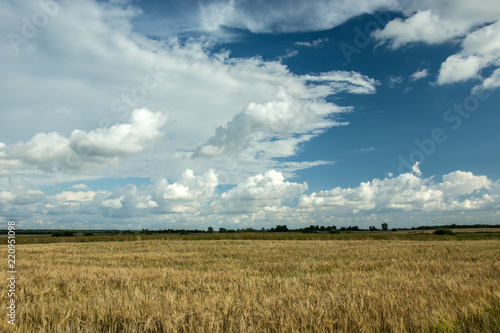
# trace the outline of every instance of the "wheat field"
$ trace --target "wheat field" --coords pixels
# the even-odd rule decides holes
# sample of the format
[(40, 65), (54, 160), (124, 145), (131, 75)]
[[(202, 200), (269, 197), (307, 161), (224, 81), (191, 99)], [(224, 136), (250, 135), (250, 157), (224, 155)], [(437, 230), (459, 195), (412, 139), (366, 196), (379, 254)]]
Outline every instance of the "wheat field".
[[(18, 332), (434, 332), (499, 332), (500, 325), (500, 240), (459, 241), (421, 241), (221, 240), (145, 240), (125, 242), (66, 243), (18, 245), (17, 250), (17, 315), (16, 328)], [(4, 319), (0, 325), (0, 331), (13, 331)], [(7, 299), (7, 289), (2, 287), (2, 299)], [(6, 278), (5, 269), (0, 275), (3, 282)]]

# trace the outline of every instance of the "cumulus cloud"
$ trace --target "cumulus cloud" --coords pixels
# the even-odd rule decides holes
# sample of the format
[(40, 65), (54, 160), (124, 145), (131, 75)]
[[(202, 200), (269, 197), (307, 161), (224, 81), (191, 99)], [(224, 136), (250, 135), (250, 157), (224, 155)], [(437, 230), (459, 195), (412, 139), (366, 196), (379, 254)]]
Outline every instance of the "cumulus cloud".
[(301, 141), (296, 139), (294, 135), (307, 133), (311, 131), (332, 126), (333, 123), (326, 120), (323, 115), (317, 113), (312, 108), (295, 97), (289, 94), (282, 88), (278, 93), (275, 100), (261, 103), (250, 103), (243, 111), (239, 113), (225, 126), (219, 126), (216, 130), (215, 135), (208, 139), (206, 143), (197, 148), (194, 157), (209, 157), (218, 156), (223, 154), (236, 155), (245, 150), (250, 150), (254, 153), (261, 151), (270, 151), (264, 148), (266, 142), (274, 146), (282, 144), (281, 149), (285, 148), (285, 156), (293, 155), (297, 143)]
[(274, 170), (270, 170), (263, 175), (261, 174), (248, 178), (245, 182), (226, 192), (221, 194), (220, 198), (214, 205), (215, 211), (224, 214), (233, 213), (255, 213), (260, 211), (267, 212), (282, 209), (282, 204), (284, 200), (295, 198), (307, 189), (307, 183), (302, 184), (285, 181), (282, 173)]
[(491, 76), (485, 79), (481, 84), (477, 85), (473, 88), (473, 93), (476, 94), (482, 92), (480, 91), (488, 90), (492, 90), (497, 88), (500, 87), (500, 67), (493, 72)]
[(247, 226), (285, 224), (296, 227), (313, 224), (359, 225), (364, 228), (378, 221), (401, 226), (424, 224), (430, 221), (438, 223), (496, 223), (495, 212), (500, 209), (500, 180), (493, 181), (484, 176), (458, 170), (445, 175), (438, 182), (434, 177), (424, 178), (416, 164), (412, 172), (393, 177), (362, 182), (359, 186), (351, 188), (338, 187), (328, 190), (306, 194), (307, 184), (287, 180), (282, 172), (272, 170), (249, 177), (230, 189), (221, 190), (216, 174), (213, 170), (199, 175), (188, 169), (173, 183), (164, 178), (152, 179), (151, 184), (138, 186), (131, 184), (117, 187), (111, 191), (62, 191), (53, 195), (48, 195), (23, 182), (12, 180), (8, 190), (0, 191), (0, 211), (4, 217), (13, 212), (31, 217), (32, 221), (42, 221), (46, 223), (67, 219), (87, 221), (85, 225), (103, 228), (102, 219), (107, 218), (106, 226), (134, 228), (138, 217), (146, 225), (164, 228), (166, 223), (182, 223), (193, 228), (202, 228), (219, 223), (228, 226)]
[(457, 36), (464, 35), (470, 26), (462, 22), (449, 22), (441, 20), (439, 16), (434, 14), (429, 10), (423, 10), (404, 20), (398, 18), (391, 21), (386, 25), (384, 29), (375, 31), (372, 35), (383, 43), (388, 42), (391, 48), (395, 49), (412, 42), (425, 42), (429, 44), (439, 44)]
[[(463, 41), (460, 53), (448, 57), (441, 67), (437, 82), (439, 84), (453, 83), (474, 78), (480, 78), (480, 70), (492, 66), (496, 67), (500, 66), (500, 20), (495, 23), (485, 26), (469, 34)], [(497, 74), (493, 73), (490, 77), (485, 80), (483, 84), (486, 87), (493, 88), (499, 85)]]
[[(441, 85), (465, 81), (471, 79), (482, 79), (481, 70), (489, 67), (498, 68), (500, 64), (500, 23), (498, 19), (500, 15), (500, 3), (492, 0), (484, 0), (473, 2), (462, 0), (456, 1), (445, 0), (441, 1), (412, 1), (404, 9), (405, 19), (398, 18), (391, 21), (382, 29), (373, 32), (373, 36), (382, 44), (386, 43), (393, 49), (399, 48), (412, 43), (421, 42), (429, 44), (440, 44), (446, 42), (460, 43), (461, 49), (457, 54), (451, 55), (442, 63), (438, 76), (437, 83)], [(494, 88), (500, 85), (497, 74), (493, 73), (490, 77), (485, 79), (476, 89), (485, 88)]]
[(120, 157), (140, 152), (156, 139), (162, 135), (161, 128), (166, 123), (166, 115), (160, 112), (155, 113), (145, 109), (137, 109), (132, 112), (129, 123), (119, 124), (106, 128), (100, 128), (87, 132), (80, 130), (74, 130), (68, 139), (56, 132), (48, 133), (39, 133), (26, 142), (20, 142), (4, 148), (5, 152), (1, 158), (3, 160), (17, 161), (25, 168), (32, 166), (46, 171), (50, 171), (57, 167), (65, 169), (78, 169), (93, 165), (97, 165), (110, 162)]
[(0, 208), (10, 206), (16, 206), (20, 205), (22, 206), (34, 204), (38, 203), (45, 197), (45, 193), (34, 186), (25, 180), (18, 178), (9, 178), (9, 186), (8, 190), (0, 191)]
[(470, 172), (456, 171), (449, 174), (443, 176), (443, 182), (437, 185), (438, 189), (450, 196), (463, 195), (470, 194), (478, 190), (483, 189), (489, 189), (492, 183), (486, 176), (476, 176)]
[(441, 66), (438, 78), (437, 83), (442, 85), (443, 84), (453, 83), (467, 80), (475, 77), (478, 78), (478, 72), (481, 67), (481, 59), (478, 57), (473, 55), (469, 56), (453, 55), (448, 57), (445, 62), (441, 64)]
[(369, 94), (374, 93), (379, 82), (361, 74), (354, 72), (339, 71), (323, 73), (315, 75), (304, 75), (299, 78), (308, 86), (305, 97), (300, 98), (281, 87), (272, 100), (260, 103), (251, 103), (224, 126), (219, 126), (212, 137), (205, 143), (197, 147), (193, 157), (214, 157), (222, 155), (237, 155), (243, 152), (251, 156), (262, 154), (268, 158), (273, 157), (284, 157), (294, 155), (299, 144), (310, 139), (329, 127), (342, 124), (327, 118), (332, 114), (346, 110), (332, 105), (326, 105), (320, 102), (323, 97), (342, 92), (357, 94)]
[(159, 206), (157, 210), (158, 213), (197, 213), (201, 207), (205, 204), (213, 194), (218, 184), (218, 180), (214, 170), (210, 170), (206, 173), (200, 176), (195, 176), (193, 170), (187, 168), (178, 181), (171, 184), (164, 178), (161, 179), (153, 185), (154, 197)]
[[(411, 173), (402, 174), (395, 178), (375, 179), (371, 181), (361, 183), (359, 187), (353, 188), (337, 188), (327, 191), (323, 191), (309, 195), (303, 195), (300, 199), (299, 207), (310, 209), (322, 209), (330, 212), (334, 209), (344, 214), (357, 213), (361, 211), (368, 212), (407, 211), (447, 211), (481, 209), (489, 208), (494, 200), (498, 201), (500, 193), (493, 193), (486, 195), (479, 190), (491, 190), (491, 181), (484, 176), (476, 176), (469, 172), (456, 171), (443, 176), (443, 183), (434, 183), (431, 178), (422, 178), (417, 164)], [(459, 196), (470, 195), (464, 199)]]

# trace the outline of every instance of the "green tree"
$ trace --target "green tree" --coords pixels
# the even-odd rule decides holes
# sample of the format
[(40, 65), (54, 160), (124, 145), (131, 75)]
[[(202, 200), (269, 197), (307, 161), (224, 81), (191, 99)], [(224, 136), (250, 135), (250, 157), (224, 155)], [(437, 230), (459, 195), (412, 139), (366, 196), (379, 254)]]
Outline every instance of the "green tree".
[(386, 223), (382, 223), (381, 227), (383, 228), (381, 229), (385, 231), (388, 230), (388, 224)]
[(209, 226), (211, 227), (208, 227), (207, 232), (209, 233), (213, 233), (214, 231), (213, 227)]
[(289, 230), (286, 225), (277, 225), (275, 229), (276, 232), (288, 232)]
[(222, 227), (219, 228), (219, 233), (227, 233), (227, 229)]

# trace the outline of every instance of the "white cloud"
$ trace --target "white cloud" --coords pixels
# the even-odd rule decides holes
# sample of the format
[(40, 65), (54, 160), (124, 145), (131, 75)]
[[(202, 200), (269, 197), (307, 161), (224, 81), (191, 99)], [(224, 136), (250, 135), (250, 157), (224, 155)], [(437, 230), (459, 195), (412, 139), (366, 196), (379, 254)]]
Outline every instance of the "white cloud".
[(469, 26), (463, 22), (443, 21), (439, 16), (435, 15), (429, 10), (423, 10), (404, 20), (397, 18), (387, 24), (384, 29), (375, 31), (372, 35), (383, 42), (388, 42), (392, 49), (398, 48), (406, 44), (416, 42), (425, 42), (429, 44), (437, 44), (442, 43), (452, 38), (463, 35), (467, 32)]
[(126, 197), (122, 196), (118, 198), (104, 200), (101, 205), (105, 208), (119, 209), (123, 207), (122, 201)]
[(74, 130), (68, 139), (56, 132), (36, 134), (33, 138), (26, 142), (19, 142), (5, 148), (5, 153), (1, 158), (8, 161), (16, 161), (23, 164), (23, 168), (36, 167), (46, 171), (50, 171), (57, 167), (64, 169), (81, 169), (90, 165), (95, 167), (113, 161), (117, 158), (142, 151), (151, 143), (162, 135), (160, 128), (166, 123), (166, 116), (160, 112), (154, 113), (146, 109), (137, 109), (132, 112), (129, 123), (115, 125), (108, 128), (100, 128), (87, 132), (79, 130)]
[[(448, 211), (484, 209), (489, 209), (494, 201), (498, 202), (500, 195), (496, 190), (490, 191), (488, 195), (477, 191), (482, 190), (486, 191), (491, 190), (491, 181), (484, 176), (475, 176), (469, 172), (456, 171), (443, 176), (443, 183), (432, 183), (432, 178), (421, 178), (421, 173), (416, 164), (412, 173), (402, 174), (395, 178), (375, 179), (370, 182), (361, 183), (359, 187), (346, 189), (338, 188), (302, 196), (300, 200), (299, 206), (309, 210), (322, 210), (334, 214), (342, 214), (357, 213), (361, 211), (379, 213), (391, 211), (439, 212)], [(464, 194), (470, 196), (463, 199)]]
[(379, 82), (357, 72), (333, 71), (314, 75), (304, 75), (297, 78), (306, 86), (301, 98), (281, 87), (272, 100), (259, 103), (252, 102), (224, 126), (219, 126), (212, 137), (205, 143), (197, 147), (194, 157), (214, 157), (222, 155), (240, 155), (255, 156), (260, 153), (267, 158), (293, 156), (296, 152), (297, 146), (301, 143), (309, 140), (329, 127), (343, 124), (327, 119), (329, 115), (347, 110), (326, 104), (322, 100), (327, 96), (343, 92), (355, 94), (370, 94), (374, 93)]
[(397, 85), (403, 82), (404, 80), (402, 76), (389, 76), (389, 87), (392, 88)]
[[(467, 35), (462, 44), (462, 49), (459, 54), (450, 56), (443, 64), (442, 63), (437, 83), (441, 84), (457, 82), (473, 78), (480, 78), (480, 70), (492, 66), (496, 67), (500, 66), (500, 20), (495, 23), (485, 26)], [(497, 84), (493, 83), (497, 81), (496, 74), (494, 73), (482, 83), (485, 87), (494, 88)]]
[(188, 169), (174, 182), (169, 182), (164, 178), (153, 180), (151, 184), (138, 187), (132, 184), (116, 188), (112, 191), (63, 191), (49, 196), (25, 183), (13, 180), (8, 191), (0, 191), (0, 212), (4, 217), (13, 212), (29, 217), (32, 222), (27, 222), (27, 226), (33, 226), (35, 221), (41, 221), (46, 224), (67, 220), (87, 221), (81, 227), (98, 227), (137, 228), (138, 219), (143, 227), (156, 228), (172, 227), (172, 223), (182, 223), (182, 228), (205, 228), (209, 225), (240, 227), (273, 226), (277, 223), (297, 227), (313, 224), (358, 225), (365, 228), (377, 222), (388, 222), (395, 226), (412, 226), (430, 223), (496, 223), (495, 212), (500, 209), (500, 180), (493, 181), (484, 176), (477, 176), (470, 172), (457, 171), (444, 175), (441, 182), (436, 182), (435, 177), (423, 178), (417, 164), (412, 172), (383, 179), (373, 179), (353, 188), (334, 188), (330, 190), (306, 194), (308, 184), (287, 181), (283, 173), (273, 170), (247, 178), (232, 188), (221, 192), (215, 171), (211, 171), (198, 176)]
[[(396, 49), (412, 43), (421, 42), (429, 44), (440, 44), (446, 42), (460, 43), (461, 49), (458, 53), (449, 56), (441, 66), (437, 81), (441, 85), (464, 81), (472, 79), (482, 79), (481, 70), (489, 67), (498, 68), (500, 62), (500, 2), (492, 0), (483, 0), (472, 2), (465, 0), (452, 1), (448, 0), (441, 1), (414, 1), (409, 3), (403, 11), (407, 19), (394, 19), (383, 28), (374, 32), (373, 36), (383, 43), (388, 43), (391, 48)], [(494, 88), (500, 85), (497, 81), (498, 75), (494, 74), (490, 77), (485, 79), (476, 89), (485, 88)]]
[(353, 17), (367, 13), (372, 13), (379, 10), (395, 9), (399, 7), (398, 0), (357, 0), (353, 1), (341, 0), (316, 0), (310, 1), (292, 0), (266, 1), (262, 0), (250, 1), (218, 0), (201, 4), (199, 20), (204, 30), (211, 31), (217, 30), (224, 26), (249, 30), (255, 33), (300, 32), (324, 30), (330, 29), (343, 23)]
[(224, 214), (233, 213), (257, 213), (260, 211), (266, 212), (279, 210), (283, 208), (282, 204), (285, 199), (297, 198), (299, 194), (307, 190), (307, 183), (302, 184), (284, 181), (283, 174), (274, 170), (270, 170), (263, 175), (261, 174), (248, 178), (247, 181), (226, 192), (221, 194), (220, 199), (214, 204), (216, 212)]
[(218, 184), (217, 176), (213, 170), (210, 170), (202, 176), (195, 176), (192, 170), (188, 169), (182, 175), (180, 179), (176, 182), (171, 184), (164, 178), (161, 179), (153, 185), (154, 199), (158, 204), (158, 208), (155, 212), (162, 213), (196, 213), (210, 198), (213, 194)]
[(492, 74), (489, 78), (487, 78), (480, 84), (474, 87), (473, 91), (473, 94), (476, 94), (483, 90), (492, 90), (496, 88), (500, 87), (500, 68), (497, 68)]
[(412, 81), (414, 81), (422, 79), (428, 76), (429, 74), (428, 69), (421, 69), (423, 70), (419, 70), (413, 73), (410, 78), (411, 78)]
[(23, 206), (28, 205), (35, 204), (43, 200), (45, 194), (42, 190), (37, 189), (31, 184), (26, 181), (26, 180), (18, 178), (9, 178), (9, 190), (0, 191), (0, 212), (3, 205), (4, 207), (11, 206)]
[(453, 55), (448, 57), (445, 62), (441, 64), (440, 72), (438, 77), (437, 84), (446, 84), (458, 82), (467, 80), (475, 77), (478, 78), (478, 72), (481, 67), (481, 60), (479, 57), (471, 55), (465, 57), (461, 55)]
[(310, 85), (310, 87), (313, 91), (322, 92), (318, 97), (336, 94), (343, 92), (355, 94), (372, 94), (376, 92), (376, 88), (380, 83), (380, 82), (354, 71), (349, 72), (347, 71), (330, 71), (332, 72), (321, 73), (317, 75), (305, 75), (300, 77), (305, 81), (310, 83), (314, 83), (317, 85)]
[[(306, 110), (313, 110), (316, 116), (304, 117), (299, 113), (300, 125), (292, 118), (287, 129), (276, 124), (268, 128), (255, 127), (242, 142), (260, 142), (252, 151), (257, 154), (249, 161), (250, 151), (240, 156), (240, 175), (246, 176), (275, 167), (274, 156), (291, 156), (299, 143), (309, 140), (327, 127), (341, 122), (320, 119), (351, 110), (349, 106), (337, 106), (327, 99), (329, 95), (339, 93), (374, 93), (377, 81), (354, 72), (331, 72), (305, 76), (295, 75), (280, 61), (266, 61), (259, 57), (245, 59), (230, 57), (228, 51), (218, 51), (218, 45), (206, 38), (179, 40), (175, 38), (153, 40), (134, 32), (131, 20), (140, 18), (138, 9), (88, 0), (77, 0), (61, 5), (58, 13), (25, 44), (20, 45), (17, 55), (6, 38), (0, 40), (1, 69), (0, 88), (3, 92), (0, 131), (5, 148), (0, 148), (0, 175), (14, 174), (29, 167), (47, 172), (58, 171), (58, 181), (67, 177), (85, 174), (98, 168), (100, 176), (122, 175), (148, 177), (152, 174), (161, 174), (173, 178), (188, 167), (202, 173), (216, 166), (219, 173), (232, 172), (224, 168), (228, 161), (198, 160), (194, 167), (188, 153), (208, 142), (218, 126), (228, 124), (252, 105), (265, 106), (266, 101), (280, 108), (280, 90), (284, 90)], [(16, 18), (25, 16), (30, 18), (38, 9), (38, 3), (20, 1), (0, 14), (0, 31), (21, 33), (22, 26)], [(168, 110), (168, 121), (161, 130), (160, 121), (143, 119), (129, 120), (133, 109)], [(381, 7), (364, 0), (357, 10)], [(294, 104), (278, 117), (287, 117), (287, 110), (294, 112)], [(88, 139), (96, 140), (99, 144), (89, 144)], [(339, 2), (340, 8), (349, 4)], [(119, 158), (121, 163), (112, 163)], [(162, 138), (160, 130), (166, 133)]]
[[(297, 144), (303, 140), (297, 139), (295, 135), (300, 134), (302, 138), (308, 138), (307, 133), (311, 131), (329, 127), (336, 124), (325, 119), (323, 114), (319, 114), (313, 110), (311, 104), (306, 104), (299, 99), (289, 94), (283, 89), (278, 92), (275, 100), (261, 103), (250, 103), (243, 111), (239, 113), (224, 127), (220, 126), (216, 129), (215, 135), (210, 138), (207, 142), (197, 148), (194, 157), (212, 157), (222, 155), (237, 155), (248, 149), (254, 155), (260, 151), (271, 152), (273, 146), (280, 146), (276, 151), (282, 156), (294, 155)], [(272, 158), (278, 155), (272, 154)]]
[(82, 190), (86, 190), (88, 189), (88, 185), (87, 185), (83, 183), (79, 183), (81, 184), (76, 184), (70, 187), (70, 190), (75, 190), (77, 191)]
[[(82, 203), (92, 200), (97, 193), (93, 191), (62, 191), (51, 198), (59, 204), (64, 205), (74, 206), (78, 206)], [(51, 202), (48, 206), (54, 206)]]
[(330, 40), (327, 38), (320, 38), (310, 42), (306, 42), (298, 41), (300, 42), (295, 42), (294, 45), (306, 47), (312, 47), (317, 48), (321, 47)]
[(491, 187), (492, 182), (485, 176), (475, 176), (470, 172), (456, 171), (449, 174), (443, 176), (443, 182), (437, 185), (440, 190), (449, 195), (465, 195), (470, 194), (474, 192), (483, 188), (487, 189)]

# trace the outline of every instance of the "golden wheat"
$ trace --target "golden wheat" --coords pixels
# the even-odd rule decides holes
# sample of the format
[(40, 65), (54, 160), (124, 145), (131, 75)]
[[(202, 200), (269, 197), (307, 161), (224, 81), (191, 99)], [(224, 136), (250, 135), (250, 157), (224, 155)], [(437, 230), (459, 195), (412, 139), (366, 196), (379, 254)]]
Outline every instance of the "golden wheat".
[[(458, 329), (465, 322), (468, 330), (492, 330), (499, 325), (498, 308), (500, 297), (500, 241), (427, 242), (407, 241), (303, 241), (225, 240), (181, 241), (149, 240), (130, 242), (36, 244), (18, 246), (17, 331), (23, 332), (405, 332)], [(2, 331), (9, 330), (6, 319), (0, 325)], [(2, 298), (7, 300), (7, 288), (2, 288)], [(6, 281), (5, 269), (0, 275), (1, 281)]]

